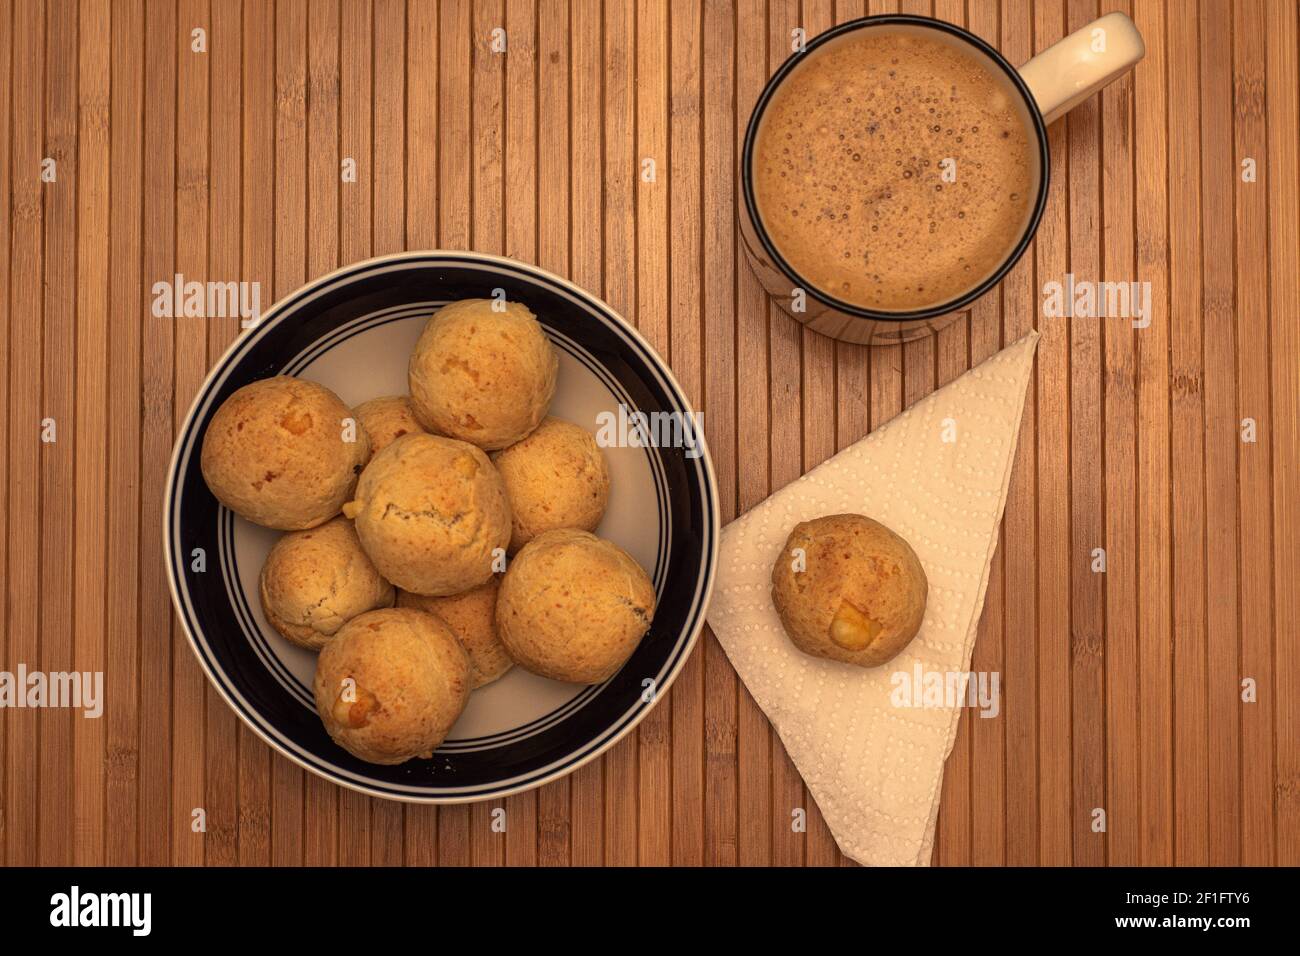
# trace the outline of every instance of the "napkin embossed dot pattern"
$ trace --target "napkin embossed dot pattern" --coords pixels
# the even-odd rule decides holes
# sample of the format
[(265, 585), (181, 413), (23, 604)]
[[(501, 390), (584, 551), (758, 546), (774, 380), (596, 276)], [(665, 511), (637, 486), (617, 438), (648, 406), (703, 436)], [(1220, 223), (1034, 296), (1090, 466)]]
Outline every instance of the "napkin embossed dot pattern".
[[(862, 864), (877, 865), (927, 865), (931, 856), (944, 763), (955, 738), (960, 711), (949, 699), (941, 705), (900, 707), (892, 702), (899, 674), (967, 673), (1003, 510), (1038, 335), (1035, 331), (982, 363), (755, 507), (722, 530), (720, 571), (707, 619), (753, 697), (772, 722), (808, 786), (842, 851)], [(930, 583), (927, 611), (919, 635), (896, 659), (870, 670), (809, 656), (796, 650), (784, 633), (771, 600), (770, 571), (795, 523), (823, 515), (852, 512), (871, 516), (904, 537), (919, 556)]]

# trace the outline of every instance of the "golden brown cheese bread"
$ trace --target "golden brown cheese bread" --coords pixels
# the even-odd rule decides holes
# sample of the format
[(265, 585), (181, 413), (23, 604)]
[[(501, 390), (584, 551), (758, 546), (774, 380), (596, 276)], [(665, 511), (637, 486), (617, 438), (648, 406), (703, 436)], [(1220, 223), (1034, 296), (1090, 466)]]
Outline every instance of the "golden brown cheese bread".
[(460, 715), (469, 695), (469, 660), (448, 626), (433, 616), (414, 609), (394, 608), (368, 612), (349, 621), (321, 651), (314, 679), (315, 704), (327, 731), (334, 741), (360, 759), (377, 764), (397, 764), (416, 757), (430, 758)]
[(924, 616), (929, 584), (917, 556), (907, 542), (883, 525), (862, 515), (841, 513), (796, 524), (772, 570), (772, 598), (784, 628), (794, 645), (808, 654), (865, 667), (879, 666), (896, 656), (918, 633)]
[(649, 577), (635, 560), (615, 544), (581, 530), (563, 529), (545, 532), (527, 544), (511, 562), (502, 581), (497, 604), (498, 633), (512, 659), (526, 669), (551, 679), (586, 684), (601, 683), (619, 670), (635, 650), (654, 618), (656, 595)]
[(409, 389), (414, 413), (429, 431), (469, 442), (487, 450), (498, 450), (521, 440), (540, 423), (550, 405), (556, 385), (559, 358), (534, 314), (523, 304), (485, 299), (468, 299), (447, 304), (430, 318), (414, 349), (409, 365)]
[(346, 504), (345, 515), (354, 518), (363, 548), (384, 577), (402, 589), (424, 595), (440, 596), (458, 593), (482, 584), (492, 575), (497, 548), (504, 551), (510, 540), (511, 516), (502, 480), (482, 449), (450, 438), (424, 434), (410, 434), (397, 439), (372, 459), (366, 467), (357, 486), (355, 500)]
[(316, 528), (286, 533), (273, 546), (263, 566), (259, 583), (260, 600), (268, 622), (290, 642), (310, 650), (318, 650), (333, 637), (348, 620), (366, 611), (394, 605), (394, 587), (381, 577), (363, 550), (352, 522), (341, 515)]
[(231, 394), (218, 409), (205, 431), (201, 455), (201, 469), (208, 487), (222, 504), (254, 523), (282, 530), (298, 530), (315, 527), (335, 516), (351, 495), (370, 452), (369, 438), (345, 404), (332, 391), (317, 383), (285, 375), (250, 383)]
[(354, 409), (354, 417), (364, 427), (371, 442), (371, 455), (376, 454), (396, 439), (406, 434), (421, 433), (427, 431), (416, 418), (407, 396), (387, 396), (366, 401)]
[(397, 606), (410, 607), (433, 614), (449, 625), (469, 657), (471, 669), (471, 688), (476, 689), (500, 678), (513, 664), (498, 636), (495, 615), (500, 579), (495, 573), (486, 583), (458, 594), (440, 597), (431, 597), (400, 590), (397, 595)]
[(610, 492), (609, 470), (603, 453), (590, 433), (576, 424), (548, 416), (534, 431), (521, 441), (495, 454), (493, 460), (504, 481), (512, 512), (512, 532), (509, 550), (512, 555), (538, 535), (549, 530), (567, 528), (594, 531), (604, 515)]

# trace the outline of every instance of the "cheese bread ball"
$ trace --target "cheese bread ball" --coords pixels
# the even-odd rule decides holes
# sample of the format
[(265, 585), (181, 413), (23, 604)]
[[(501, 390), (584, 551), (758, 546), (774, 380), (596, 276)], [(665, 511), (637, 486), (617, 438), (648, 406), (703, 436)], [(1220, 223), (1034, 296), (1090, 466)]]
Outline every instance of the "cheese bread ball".
[(633, 558), (615, 544), (578, 529), (562, 529), (545, 532), (528, 543), (511, 562), (501, 584), (497, 607), (497, 630), (510, 656), (525, 669), (552, 679), (583, 684), (599, 684), (617, 672), (630, 657), (649, 628), (654, 615), (656, 595), (649, 577)]
[(557, 354), (531, 311), (523, 304), (471, 298), (446, 305), (431, 317), (417, 343), (409, 363), (409, 383), (412, 407), (427, 430), (466, 441), (488, 450), (498, 450), (521, 440), (542, 422), (554, 393), (558, 369)]
[(469, 657), (471, 672), (471, 688), (475, 689), (495, 681), (514, 665), (498, 636), (495, 620), (495, 612), (500, 580), (495, 573), (486, 583), (459, 594), (440, 597), (431, 597), (400, 590), (397, 595), (397, 606), (415, 608), (435, 615), (449, 625)]
[(421, 433), (427, 431), (416, 418), (407, 396), (389, 396), (370, 400), (354, 408), (354, 417), (365, 429), (370, 440), (372, 457), (397, 438), (410, 433)]
[(926, 605), (929, 584), (917, 556), (907, 542), (885, 526), (860, 514), (824, 516), (795, 526), (772, 570), (772, 598), (786, 632), (796, 647), (808, 654), (865, 667), (874, 667), (889, 661), (904, 649), (920, 630)]
[(424, 595), (439, 596), (458, 593), (484, 583), (492, 575), (496, 549), (507, 548), (512, 520), (502, 480), (482, 449), (447, 437), (411, 433), (392, 442), (370, 461), (358, 482), (355, 500), (345, 505), (345, 515), (354, 518), (363, 548), (384, 577), (402, 589)]
[(290, 642), (310, 650), (320, 650), (348, 620), (364, 612), (393, 605), (395, 597), (394, 587), (381, 577), (363, 550), (352, 522), (341, 515), (316, 528), (287, 533), (273, 546), (262, 568), (259, 587), (262, 608), (269, 623)]
[(534, 431), (521, 441), (495, 454), (493, 460), (504, 481), (513, 516), (510, 554), (516, 552), (535, 537), (548, 530), (567, 528), (594, 531), (602, 519), (608, 502), (610, 487), (609, 470), (603, 453), (591, 434), (576, 424), (548, 416)]
[(448, 626), (433, 616), (411, 609), (392, 608), (368, 612), (350, 620), (320, 652), (314, 682), (316, 708), (331, 739), (358, 758), (375, 764), (397, 764), (416, 757), (429, 758), (463, 711), (469, 692), (469, 660)]
[(207, 486), (222, 504), (253, 523), (281, 530), (297, 530), (315, 527), (335, 516), (351, 496), (360, 473), (370, 454), (370, 442), (364, 428), (355, 422), (352, 413), (332, 391), (314, 382), (280, 375), (248, 384), (231, 394), (218, 409), (204, 433), (200, 464)]

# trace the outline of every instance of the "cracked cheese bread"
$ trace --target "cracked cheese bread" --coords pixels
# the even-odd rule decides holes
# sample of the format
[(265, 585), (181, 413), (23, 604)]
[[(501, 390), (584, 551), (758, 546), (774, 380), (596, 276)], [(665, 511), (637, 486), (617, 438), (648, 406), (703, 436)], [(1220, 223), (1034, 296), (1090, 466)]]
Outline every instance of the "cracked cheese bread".
[(495, 612), (500, 580), (498, 575), (493, 574), (486, 583), (458, 594), (440, 597), (430, 597), (399, 590), (396, 600), (399, 607), (410, 607), (436, 615), (450, 626), (469, 657), (471, 669), (471, 688), (475, 689), (495, 681), (514, 665), (498, 636), (495, 618)]
[(345, 506), (344, 513), (355, 520), (360, 543), (382, 576), (404, 590), (433, 597), (454, 594), (483, 584), (492, 574), (497, 549), (504, 551), (510, 540), (511, 517), (503, 483), (494, 466), (480, 448), (454, 439), (426, 434), (408, 434), (387, 445), (365, 468), (357, 485), (356, 498)]
[(354, 409), (354, 417), (364, 428), (371, 442), (371, 454), (376, 454), (393, 441), (407, 434), (427, 431), (416, 418), (407, 396), (386, 396), (366, 401)]
[(503, 578), (497, 603), (497, 628), (502, 641), (514, 661), (534, 673), (557, 680), (585, 684), (601, 683), (618, 671), (630, 658), (653, 620), (656, 596), (651, 580), (638, 563), (616, 544), (579, 529), (545, 531), (524, 547), (510, 564)]
[(315, 527), (335, 516), (354, 491), (358, 476), (370, 456), (370, 440), (345, 404), (330, 389), (309, 380), (281, 376), (255, 381), (235, 391), (221, 404), (205, 431), (201, 454), (201, 469), (208, 487), (222, 504), (253, 523), (281, 530), (298, 530)]
[(358, 758), (376, 764), (397, 764), (416, 757), (430, 758), (462, 712), (469, 694), (469, 660), (448, 626), (437, 618), (414, 609), (393, 608), (368, 612), (349, 621), (320, 653), (313, 683), (316, 708), (331, 739)]
[(509, 550), (512, 555), (538, 535), (548, 530), (567, 528), (594, 531), (605, 513), (610, 491), (610, 475), (604, 455), (591, 433), (573, 423), (547, 416), (535, 430), (521, 441), (493, 455), (493, 460), (504, 481), (512, 512), (512, 532)]
[(260, 602), (268, 622), (285, 638), (298, 646), (318, 652), (348, 620), (366, 611), (394, 605), (394, 587), (381, 577), (363, 550), (352, 522), (340, 515), (316, 528), (286, 533), (273, 546), (263, 566), (259, 583)]
[(795, 525), (772, 570), (772, 599), (788, 637), (798, 649), (808, 654), (865, 667), (873, 667), (888, 662), (905, 648), (921, 628), (928, 595), (928, 582), (917, 556), (905, 540), (880, 523), (856, 513), (821, 517)]
[(538, 426), (548, 409), (555, 390), (558, 368), (557, 354), (531, 311), (521, 303), (469, 298), (445, 305), (430, 318), (418, 341), (409, 362), (409, 390), (415, 415), (429, 431), (466, 441), (486, 450), (497, 450), (518, 442)]

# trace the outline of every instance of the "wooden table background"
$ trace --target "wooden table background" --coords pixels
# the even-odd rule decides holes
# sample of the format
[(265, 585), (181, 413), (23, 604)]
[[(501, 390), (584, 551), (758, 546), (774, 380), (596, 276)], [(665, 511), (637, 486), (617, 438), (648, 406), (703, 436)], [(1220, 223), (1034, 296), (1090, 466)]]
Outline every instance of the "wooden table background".
[[(750, 105), (801, 25), (809, 35), (864, 12), (863, 2), (488, 2), (0, 0), (0, 250), (6, 347), (0, 352), (4, 617), (0, 669), (104, 670), (106, 711), (98, 721), (64, 710), (0, 710), (0, 856), (6, 863), (835, 864), (844, 862), (781, 745), (708, 634), (669, 695), (621, 745), (565, 780), (507, 800), (507, 832), (491, 832), (492, 803), (435, 809), (370, 800), (323, 782), (269, 751), (207, 685), (172, 614), (161, 556), (161, 494), (174, 435), (208, 367), (239, 331), (234, 320), (158, 319), (150, 315), (151, 284), (169, 278), (261, 281), (265, 304), (338, 265), (407, 248), (470, 248), (515, 256), (572, 278), (634, 321), (668, 360), (704, 415), (728, 520), (1036, 325), (1043, 334), (973, 667), (1002, 673), (1003, 706), (997, 719), (964, 719), (945, 778), (935, 862), (949, 864), (1300, 863), (1300, 649), (1297, 645), (1300, 335), (1297, 6), (1294, 0), (1134, 0), (1131, 10), (1149, 49), (1138, 69), (1052, 127), (1053, 188), (1036, 244), (997, 291), (938, 337), (871, 351), (805, 333), (767, 301), (740, 255), (734, 222), (734, 163)], [(901, 8), (964, 23), (1018, 62), (1114, 6), (1109, 0), (905, 0)], [(1039, 288), (1069, 271), (1083, 278), (1151, 281), (1155, 321), (1142, 331), (1123, 320), (1041, 319)], [(809, 809), (808, 833), (791, 832), (792, 808)], [(1107, 548), (1107, 573), (1090, 571), (1092, 548)], [(207, 809), (207, 834), (191, 832), (193, 807)], [(339, 182), (343, 158), (356, 159), (357, 183)], [(1244, 677), (1257, 681), (1258, 702), (1240, 702)], [(506, 29), (508, 54), (491, 52), (494, 28)], [(1258, 423), (1255, 443), (1238, 440), (1245, 417)], [(191, 52), (193, 28), (206, 30), (207, 52)], [(39, 440), (44, 418), (55, 419), (57, 442)], [(1090, 828), (1095, 807), (1107, 810), (1105, 834)], [(1256, 161), (1258, 180), (1242, 182), (1243, 159)], [(657, 164), (653, 183), (637, 175), (645, 158)]]

